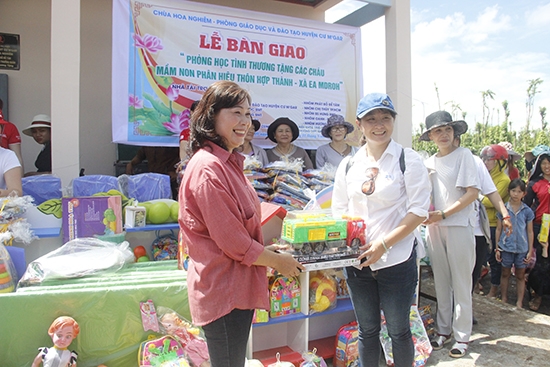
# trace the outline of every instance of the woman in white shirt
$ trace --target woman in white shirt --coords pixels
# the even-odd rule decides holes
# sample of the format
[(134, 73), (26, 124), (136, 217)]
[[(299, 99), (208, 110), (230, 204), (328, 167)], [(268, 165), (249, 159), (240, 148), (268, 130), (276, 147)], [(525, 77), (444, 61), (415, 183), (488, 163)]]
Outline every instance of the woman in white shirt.
[(6, 197), (12, 193), (14, 193), (18, 196), (22, 196), (22, 190), (21, 165), (15, 153), (9, 149), (0, 148), (0, 197)]
[(337, 170), (332, 199), (332, 210), (334, 215), (346, 214), (354, 217), (358, 216), (365, 220), (367, 244), (361, 248), (362, 254), (358, 257), (363, 261), (359, 267), (348, 267), (345, 271), (347, 282), (359, 327), (359, 355), (362, 367), (377, 367), (381, 351), (379, 342), (380, 322), (380, 309), (384, 311), (392, 344), (395, 367), (411, 367), (414, 359), (414, 347), (411, 335), (409, 316), (417, 281), (416, 253), (423, 250), (423, 246), (416, 246), (416, 229), (427, 216), (430, 200), (430, 184), (427, 171), (419, 155), (411, 149), (405, 149), (391, 138), (395, 122), (396, 113), (391, 100), (386, 94), (374, 93), (363, 97), (357, 108), (357, 123), (365, 138), (366, 144), (352, 157), (345, 158)]

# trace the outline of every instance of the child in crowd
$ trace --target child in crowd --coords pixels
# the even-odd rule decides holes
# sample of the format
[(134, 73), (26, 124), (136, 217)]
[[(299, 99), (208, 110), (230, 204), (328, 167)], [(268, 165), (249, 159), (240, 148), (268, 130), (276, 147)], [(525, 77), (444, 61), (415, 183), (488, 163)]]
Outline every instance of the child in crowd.
[(507, 303), (507, 292), (512, 266), (515, 266), (515, 274), (517, 282), (517, 299), (516, 306), (522, 309), (525, 289), (525, 275), (526, 267), (533, 253), (533, 241), (534, 237), (533, 226), (534, 213), (522, 200), (526, 193), (526, 183), (520, 179), (514, 179), (509, 183), (508, 190), (510, 198), (506, 205), (514, 230), (509, 236), (502, 235), (502, 222), (503, 218), (501, 214), (497, 213), (497, 221), (496, 236), (495, 240), (498, 245), (496, 249), (496, 260), (502, 264), (501, 283), (501, 295), (503, 303)]

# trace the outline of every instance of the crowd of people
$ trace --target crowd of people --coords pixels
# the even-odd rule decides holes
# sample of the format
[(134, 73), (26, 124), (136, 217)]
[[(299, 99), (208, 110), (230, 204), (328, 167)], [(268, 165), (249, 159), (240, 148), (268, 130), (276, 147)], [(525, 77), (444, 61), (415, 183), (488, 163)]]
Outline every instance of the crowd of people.
[[(474, 319), (472, 297), (486, 262), (490, 264), (492, 297), (501, 292), (503, 301), (507, 301), (508, 284), (513, 269), (519, 283), (517, 307), (521, 307), (528, 269), (532, 268), (530, 280), (533, 296), (529, 306), (536, 310), (548, 287), (548, 247), (546, 241), (538, 242), (543, 214), (550, 211), (550, 147), (536, 147), (530, 153), (533, 167), (527, 183), (521, 180), (514, 164), (520, 156), (509, 143), (493, 144), (483, 149), (479, 157), (460, 145), (460, 137), (469, 128), (464, 120), (454, 120), (447, 111), (437, 111), (426, 117), (426, 130), (419, 138), (437, 145), (437, 152), (424, 161), (417, 152), (396, 143), (391, 137), (398, 115), (389, 96), (382, 93), (371, 93), (362, 98), (357, 107), (355, 124), (349, 123), (340, 115), (331, 115), (320, 133), (331, 141), (317, 149), (315, 163), (317, 167), (329, 164), (337, 167), (332, 198), (332, 214), (360, 217), (366, 221), (366, 244), (361, 247), (360, 266), (345, 268), (346, 278), (359, 329), (359, 353), (362, 366), (377, 366), (381, 352), (379, 340), (381, 309), (384, 313), (392, 343), (395, 366), (411, 366), (414, 358), (414, 347), (409, 324), (409, 313), (418, 279), (415, 260), (427, 250), (433, 270), (437, 302), (437, 334), (431, 342), (435, 351), (454, 341), (448, 354), (457, 359), (467, 354)], [(228, 361), (243, 363), (253, 309), (268, 307), (263, 266), (271, 266), (284, 275), (297, 275), (302, 269), (300, 264), (277, 252), (277, 246), (265, 247), (258, 222), (258, 200), (242, 172), (245, 157), (254, 157), (265, 165), (279, 160), (300, 159), (305, 170), (314, 166), (306, 150), (294, 144), (300, 133), (297, 123), (286, 117), (277, 118), (267, 128), (267, 138), (277, 145), (265, 151), (250, 142), (262, 124), (250, 116), (251, 97), (234, 82), (218, 82), (211, 85), (193, 113), (187, 151), (189, 160), (180, 189), (180, 226), (190, 256), (189, 299), (193, 321), (204, 328), (210, 355), (222, 355), (220, 350), (229, 351), (222, 360), (212, 362), (213, 366), (232, 365)], [(230, 283), (246, 279), (250, 287), (237, 297), (228, 295), (224, 304), (214, 301), (230, 289), (242, 289)], [(345, 137), (356, 128), (362, 133), (364, 143), (360, 148), (349, 144)], [(422, 225), (426, 227), (424, 239), (419, 229)]]
[[(426, 117), (426, 129), (418, 139), (435, 143), (438, 152), (425, 160), (412, 149), (401, 146), (391, 137), (399, 116), (390, 97), (383, 93), (366, 94), (357, 105), (354, 125), (340, 115), (330, 115), (320, 133), (331, 141), (319, 147), (313, 160), (303, 148), (294, 144), (300, 133), (298, 125), (288, 117), (278, 117), (267, 127), (267, 138), (276, 145), (266, 151), (251, 142), (261, 127), (260, 121), (252, 119), (250, 94), (234, 82), (220, 81), (211, 85), (200, 100), (192, 104), (189, 128), (181, 132), (179, 148), (143, 147), (126, 168), (129, 175), (144, 158), (163, 167), (148, 167), (171, 176), (175, 195), (180, 202), (179, 221), (182, 240), (190, 257), (187, 282), (189, 306), (194, 324), (203, 327), (213, 367), (244, 365), (247, 342), (255, 309), (268, 309), (266, 266), (285, 276), (296, 276), (305, 268), (289, 254), (279, 251), (279, 245), (266, 246), (262, 235), (260, 203), (251, 184), (243, 173), (243, 161), (252, 156), (264, 166), (274, 162), (299, 159), (305, 169), (330, 165), (336, 169), (332, 200), (332, 214), (360, 217), (366, 222), (366, 244), (360, 247), (360, 266), (345, 268), (345, 275), (359, 330), (359, 355), (362, 366), (378, 366), (381, 350), (379, 338), (383, 310), (392, 344), (395, 367), (412, 366), (414, 358), (414, 346), (408, 319), (418, 280), (417, 259), (428, 253), (433, 272), (437, 303), (437, 334), (430, 343), (435, 351), (454, 341), (448, 354), (457, 359), (467, 354), (473, 323), (472, 293), (477, 287), (484, 265), (489, 263), (491, 282), (490, 297), (496, 297), (500, 290), (502, 301), (507, 302), (510, 279), (513, 270), (518, 283), (516, 307), (522, 308), (526, 285), (532, 296), (528, 306), (534, 311), (540, 307), (543, 295), (550, 293), (550, 282), (547, 238), (540, 238), (544, 214), (550, 213), (550, 147), (539, 145), (524, 155), (530, 173), (527, 182), (523, 181), (514, 164), (521, 157), (508, 142), (486, 146), (478, 158), (460, 144), (460, 138), (469, 128), (464, 120), (454, 120), (447, 111), (436, 111)], [(3, 119), (0, 102), (1, 147), (0, 152), (0, 197), (13, 192), (22, 195), (21, 139), (16, 127)], [(22, 131), (44, 146), (35, 163), (37, 170), (29, 174), (51, 173), (51, 118), (41, 113)], [(353, 146), (345, 138), (357, 128), (362, 135), (362, 146)], [(182, 160), (187, 164), (179, 187), (176, 180), (176, 166)], [(420, 226), (426, 226), (425, 238), (421, 235)]]

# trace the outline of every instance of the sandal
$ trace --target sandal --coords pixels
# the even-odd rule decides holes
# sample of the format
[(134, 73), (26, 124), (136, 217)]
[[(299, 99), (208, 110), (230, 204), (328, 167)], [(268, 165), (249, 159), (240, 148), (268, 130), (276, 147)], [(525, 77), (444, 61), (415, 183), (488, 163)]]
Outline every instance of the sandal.
[(451, 350), (449, 352), (449, 356), (455, 358), (459, 358), (464, 357), (466, 353), (468, 348), (468, 343), (466, 342), (456, 342), (453, 346)]
[(434, 350), (438, 350), (442, 349), (444, 345), (449, 343), (451, 340), (451, 339), (450, 335), (445, 335), (437, 334), (437, 336), (431, 341), (431, 345), (433, 349)]

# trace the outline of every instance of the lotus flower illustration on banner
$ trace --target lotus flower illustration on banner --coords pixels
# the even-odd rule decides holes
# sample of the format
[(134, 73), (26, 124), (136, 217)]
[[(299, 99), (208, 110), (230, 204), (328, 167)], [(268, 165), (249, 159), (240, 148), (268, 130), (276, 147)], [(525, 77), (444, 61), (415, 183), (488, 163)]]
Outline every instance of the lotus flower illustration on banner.
[[(179, 90), (173, 78), (169, 77), (157, 76), (153, 71), (157, 65), (152, 54), (157, 54), (164, 49), (162, 41), (159, 37), (150, 34), (138, 35), (137, 30), (132, 36), (134, 43), (134, 51), (137, 51), (140, 61), (146, 65), (144, 80), (149, 81), (140, 95), (129, 94), (129, 122), (134, 125), (133, 133), (138, 135), (159, 136), (179, 136), (182, 130), (189, 129), (190, 110), (185, 106), (190, 102), (180, 96)], [(149, 94), (144, 90), (153, 92)]]

